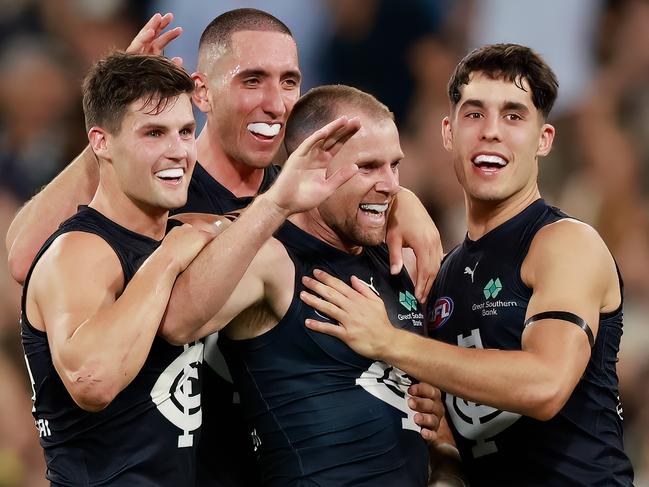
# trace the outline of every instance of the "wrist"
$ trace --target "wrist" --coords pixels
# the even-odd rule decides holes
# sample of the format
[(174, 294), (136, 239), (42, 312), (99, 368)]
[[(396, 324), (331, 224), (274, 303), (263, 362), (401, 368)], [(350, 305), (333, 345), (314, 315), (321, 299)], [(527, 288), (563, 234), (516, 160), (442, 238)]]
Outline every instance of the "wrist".
[(280, 197), (276, 193), (278, 192), (273, 190), (273, 186), (269, 191), (258, 196), (253, 203), (262, 208), (264, 212), (271, 215), (275, 215), (279, 218), (284, 219), (288, 218), (294, 212), (289, 209), (287, 205), (282, 202)]

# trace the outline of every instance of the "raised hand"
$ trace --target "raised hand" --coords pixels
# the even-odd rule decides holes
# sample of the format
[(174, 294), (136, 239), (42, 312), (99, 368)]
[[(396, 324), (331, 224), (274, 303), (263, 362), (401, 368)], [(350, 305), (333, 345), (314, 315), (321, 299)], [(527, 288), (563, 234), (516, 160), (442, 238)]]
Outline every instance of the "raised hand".
[(316, 207), (332, 194), (336, 189), (356, 174), (358, 170), (354, 160), (337, 160), (337, 156), (344, 145), (360, 129), (360, 122), (358, 118), (349, 119), (343, 116), (326, 125), (304, 140), (290, 156), (286, 162), (277, 180), (266, 194), (281, 208), (291, 213), (299, 213)]
[[(138, 54), (163, 55), (165, 47), (173, 40), (181, 35), (182, 31), (181, 27), (174, 28), (165, 32), (164, 31), (173, 20), (173, 13), (167, 13), (164, 16), (157, 12), (151, 18), (140, 30), (126, 50), (127, 53)], [(183, 65), (181, 57), (175, 57), (171, 60), (179, 66)]]

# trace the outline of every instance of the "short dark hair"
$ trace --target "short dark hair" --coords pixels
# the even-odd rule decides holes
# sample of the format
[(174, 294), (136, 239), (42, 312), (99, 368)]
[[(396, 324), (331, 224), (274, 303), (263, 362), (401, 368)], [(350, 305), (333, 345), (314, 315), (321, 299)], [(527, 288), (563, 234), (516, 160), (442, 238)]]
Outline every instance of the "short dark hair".
[(286, 149), (289, 154), (293, 152), (301, 142), (314, 132), (340, 116), (345, 115), (355, 116), (355, 113), (343, 113), (348, 109), (357, 110), (377, 120), (383, 119), (394, 120), (394, 114), (382, 103), (372, 95), (350, 86), (344, 85), (324, 85), (310, 90), (297, 101), (286, 123), (285, 136)]
[(249, 30), (252, 31), (260, 31), (279, 32), (293, 37), (292, 33), (288, 27), (281, 21), (272, 15), (264, 11), (252, 8), (241, 8), (228, 11), (218, 16), (204, 29), (199, 42), (199, 54), (205, 45), (216, 45), (229, 47), (232, 35), (236, 32)]
[(154, 114), (163, 111), (170, 100), (184, 93), (191, 95), (194, 89), (194, 82), (184, 69), (163, 56), (144, 55), (116, 52), (92, 65), (83, 83), (83, 107), (87, 131), (94, 126), (100, 126), (112, 133), (118, 133), (123, 119), (130, 104), (142, 98), (144, 107), (149, 107), (148, 113)]
[(524, 90), (522, 80), (526, 80), (530, 87), (533, 104), (543, 115), (547, 119), (557, 97), (558, 91), (558, 81), (553, 71), (537, 53), (528, 47), (516, 44), (492, 44), (475, 49), (463, 58), (457, 66), (449, 81), (448, 88), (448, 95), (452, 106), (457, 105), (461, 98), (461, 87), (469, 83), (471, 73), (481, 73), (493, 79), (502, 79), (516, 84), (520, 88)]

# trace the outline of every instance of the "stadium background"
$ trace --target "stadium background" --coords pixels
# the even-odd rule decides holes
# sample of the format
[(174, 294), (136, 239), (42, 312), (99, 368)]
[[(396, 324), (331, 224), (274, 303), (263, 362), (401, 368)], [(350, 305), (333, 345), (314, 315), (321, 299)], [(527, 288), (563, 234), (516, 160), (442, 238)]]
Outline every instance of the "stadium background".
[[(649, 486), (649, 408), (642, 407), (649, 399), (649, 333), (646, 320), (649, 302), (649, 0), (404, 0), (257, 0), (0, 0), (0, 233), (3, 237), (17, 209), (66, 165), (86, 144), (80, 100), (80, 82), (87, 67), (114, 47), (123, 49), (154, 11), (173, 12), (185, 32), (165, 53), (182, 56), (189, 71), (195, 70), (197, 41), (205, 25), (217, 15), (232, 8), (251, 6), (272, 12), (292, 29), (297, 40), (304, 79), (303, 92), (318, 84), (336, 82), (351, 84), (375, 94), (396, 113), (406, 159), (401, 167), (402, 184), (416, 191), (439, 225), (446, 251), (463, 238), (464, 219), (463, 198), (440, 138), (440, 121), (447, 109), (445, 84), (457, 60), (471, 48), (490, 42), (517, 42), (536, 48), (556, 71), (560, 82), (560, 97), (551, 118), (559, 133), (551, 156), (541, 161), (541, 190), (547, 201), (597, 227), (614, 254), (625, 278), (626, 316), (619, 366), (627, 445), (636, 469), (637, 486)], [(30, 392), (20, 346), (18, 322), (20, 289), (7, 274), (5, 248), (1, 245), (0, 272), (0, 487), (44, 486), (42, 453), (31, 417)]]

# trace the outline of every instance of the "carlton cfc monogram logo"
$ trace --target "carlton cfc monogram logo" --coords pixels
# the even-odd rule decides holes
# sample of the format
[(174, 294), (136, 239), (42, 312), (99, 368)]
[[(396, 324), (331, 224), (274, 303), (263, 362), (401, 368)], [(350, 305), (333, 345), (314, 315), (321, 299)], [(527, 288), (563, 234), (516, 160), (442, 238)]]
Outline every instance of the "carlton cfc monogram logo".
[(193, 437), (191, 433), (199, 428), (202, 423), (202, 413), (200, 405), (200, 390), (198, 386), (199, 375), (198, 369), (203, 360), (203, 343), (197, 342), (190, 345), (185, 345), (185, 350), (165, 369), (156, 382), (151, 392), (151, 398), (163, 416), (183, 432), (178, 438), (178, 448), (193, 447)]

